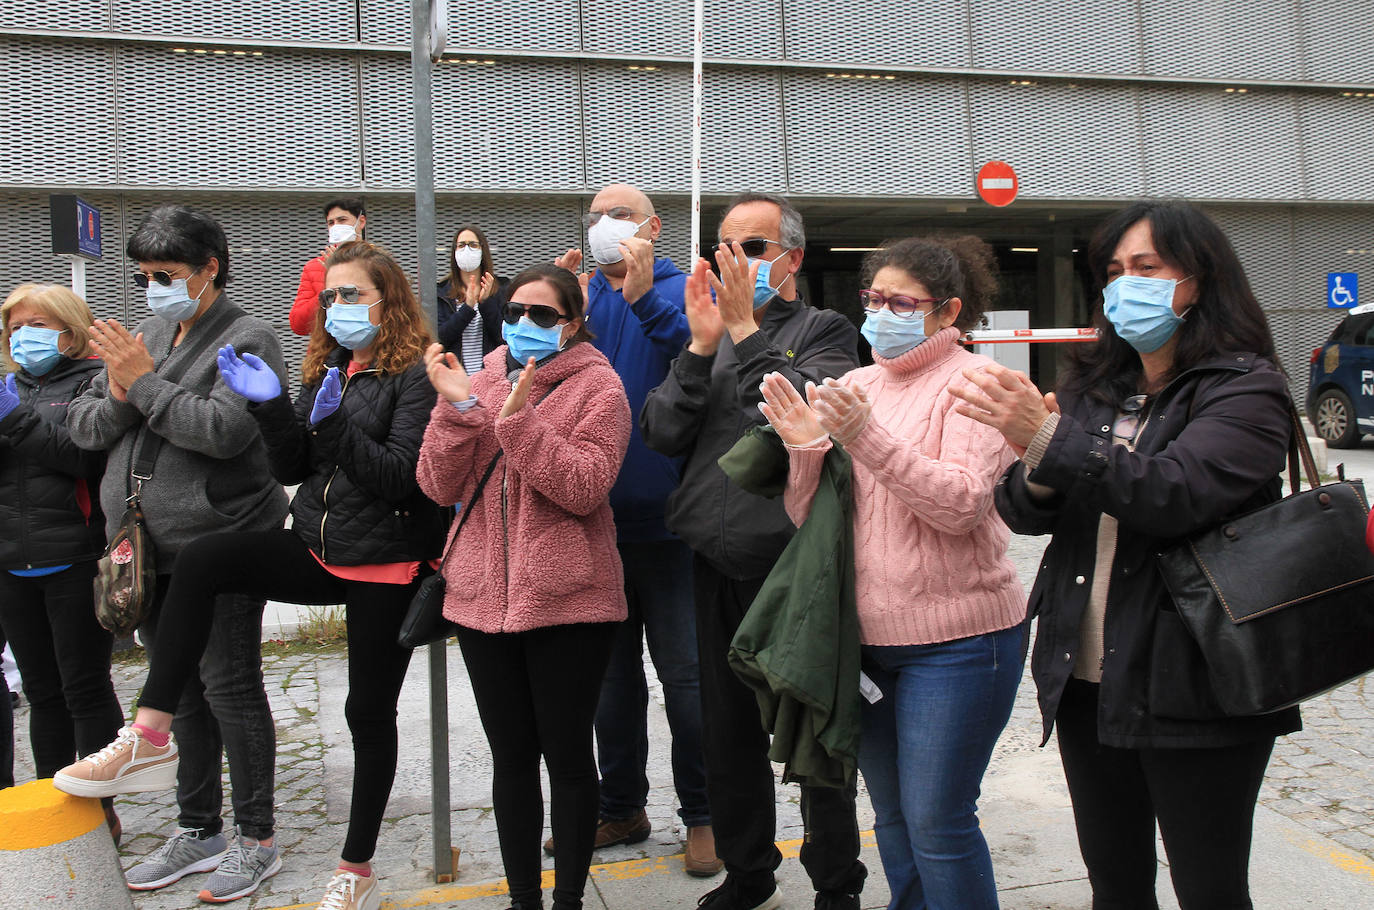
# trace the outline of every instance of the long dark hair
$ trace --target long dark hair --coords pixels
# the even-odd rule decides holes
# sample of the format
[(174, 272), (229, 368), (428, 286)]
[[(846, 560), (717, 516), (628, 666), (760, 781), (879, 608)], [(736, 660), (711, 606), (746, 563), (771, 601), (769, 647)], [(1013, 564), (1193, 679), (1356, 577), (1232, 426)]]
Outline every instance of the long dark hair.
[(1099, 226), (1089, 246), (1088, 261), (1096, 303), (1093, 320), (1101, 335), (1099, 342), (1071, 346), (1060, 390), (1114, 404), (1137, 392), (1143, 369), (1139, 354), (1117, 334), (1103, 314), (1101, 296), (1109, 264), (1124, 233), (1141, 220), (1149, 221), (1155, 250), (1168, 263), (1193, 276), (1197, 289), (1196, 302), (1178, 329), (1171, 377), (1226, 351), (1257, 353), (1277, 362), (1274, 343), (1265, 314), (1252, 289), (1230, 241), (1215, 222), (1193, 204), (1176, 200), (1141, 200), (1112, 215)]
[(494, 267), (488, 238), (478, 226), (471, 224), (460, 226), (453, 234), (449, 248), (448, 273), (447, 281), (454, 300), (461, 302), (464, 296), (463, 277), (455, 262), (459, 238), (464, 231), (473, 233), (479, 241), (482, 257), (476, 273), (476, 280), (480, 283), (482, 276), (487, 273), (494, 273)]

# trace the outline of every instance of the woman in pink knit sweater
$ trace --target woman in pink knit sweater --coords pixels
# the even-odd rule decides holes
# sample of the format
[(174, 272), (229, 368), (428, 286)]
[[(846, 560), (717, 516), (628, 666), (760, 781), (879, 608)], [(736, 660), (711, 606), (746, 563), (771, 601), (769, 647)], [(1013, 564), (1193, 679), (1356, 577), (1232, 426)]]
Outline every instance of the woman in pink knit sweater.
[(868, 256), (863, 267), (869, 288), (860, 294), (867, 314), (862, 333), (873, 347), (876, 364), (808, 389), (808, 401), (774, 374), (764, 379), (762, 410), (788, 446), (791, 465), (785, 503), (795, 523), (805, 521), (826, 451), (837, 442), (852, 456), (856, 596), (865, 672), (882, 691), (877, 703), (865, 703), (859, 763), (875, 809), (878, 846), (892, 895), (888, 910), (997, 907), (990, 853), (978, 826), (976, 803), (992, 749), (1009, 717), (1024, 660), (1025, 597), (1006, 553), (1010, 533), (993, 508), (993, 484), (1015, 457), (997, 432), (956, 412), (949, 385), (964, 382), (961, 370), (990, 362), (957, 344), (964, 330), (975, 324), (997, 291), (990, 248), (973, 237), (944, 240), (909, 239), (893, 242)]
[(550, 777), (555, 870), (554, 910), (580, 910), (598, 819), (598, 775), (592, 747), (593, 720), (616, 626), (628, 614), (608, 495), (625, 455), (631, 429), (629, 407), (620, 379), (584, 329), (582, 290), (571, 272), (549, 265), (529, 268), (512, 280), (502, 322), (506, 344), (485, 356), (483, 370), (469, 378), (454, 355), (433, 344), (425, 357), (430, 379), (440, 395), (424, 438), (416, 473), (422, 490), (441, 505), (476, 499), (446, 563), (446, 616), (458, 624), (458, 638), (493, 757), (493, 799), (500, 845), (514, 910), (542, 908), (540, 884), (543, 808), (539, 764), (542, 754)]

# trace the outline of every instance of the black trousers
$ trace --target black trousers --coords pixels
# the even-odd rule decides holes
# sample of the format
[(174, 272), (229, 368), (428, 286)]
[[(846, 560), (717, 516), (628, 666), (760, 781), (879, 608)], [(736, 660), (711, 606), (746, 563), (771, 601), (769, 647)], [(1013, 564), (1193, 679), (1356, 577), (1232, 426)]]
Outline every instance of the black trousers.
[[(719, 572), (698, 554), (693, 561), (707, 785), (716, 850), (730, 875), (759, 890), (770, 884), (782, 857), (775, 844), (776, 822), (773, 767), (768, 757), (769, 737), (763, 729), (756, 695), (736, 675), (726, 660), (731, 639), (765, 579), (734, 580)], [(860, 894), (867, 871), (859, 857), (860, 847), (855, 808), (856, 786), (845, 789), (801, 786), (801, 805), (806, 835), (799, 857), (817, 892)]]
[[(140, 705), (173, 712), (183, 686), (192, 678), (210, 637), (216, 595), (230, 592), (301, 604), (346, 604), (349, 690), (344, 710), (354, 745), (354, 769), (348, 830), (341, 856), (348, 863), (371, 860), (395, 775), (398, 749), (397, 703), (412, 651), (397, 645), (398, 630), (419, 580), (406, 585), (346, 581), (326, 572), (293, 530), (212, 534), (189, 544), (179, 555), (158, 624), (154, 656)], [(419, 577), (430, 573), (423, 565)]]
[(486, 633), (460, 627), (457, 635), (493, 760), (493, 801), (501, 852), (513, 906), (521, 909), (542, 907), (540, 842), (544, 818), (539, 763), (543, 755), (551, 786), (550, 806), (555, 868), (554, 910), (580, 910), (593, 849), (599, 810), (598, 771), (593, 749), (593, 722), (618, 623), (559, 625), (515, 633)]
[(1093, 891), (1093, 910), (1157, 910), (1155, 828), (1157, 821), (1169, 861), (1174, 888), (1183, 910), (1251, 910), (1248, 875), (1254, 811), (1261, 783), (1274, 745), (1273, 737), (1228, 747), (1123, 749), (1103, 746), (1097, 740), (1097, 685), (1072, 678), (1066, 687), (1056, 719), (1058, 742), (1075, 815), (1079, 843)]

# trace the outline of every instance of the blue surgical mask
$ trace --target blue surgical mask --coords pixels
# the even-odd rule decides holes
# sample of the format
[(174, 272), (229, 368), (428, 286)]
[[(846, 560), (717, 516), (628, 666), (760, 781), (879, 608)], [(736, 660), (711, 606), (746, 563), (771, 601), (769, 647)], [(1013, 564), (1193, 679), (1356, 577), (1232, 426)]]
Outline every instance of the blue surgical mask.
[(772, 260), (748, 260), (752, 262), (758, 262), (759, 266), (755, 283), (753, 303), (753, 309), (757, 310), (768, 304), (773, 297), (777, 295), (777, 290), (768, 284), (771, 274), (771, 266), (788, 253), (785, 249), (782, 254)]
[[(155, 315), (172, 322), (179, 322), (189, 318), (195, 314), (200, 305), (199, 294), (195, 299), (189, 296), (186, 279), (174, 279), (170, 285), (164, 286), (157, 282), (150, 281), (146, 290), (146, 298), (148, 306)], [(210, 285), (207, 281), (201, 292)]]
[(10, 342), (12, 360), (32, 376), (44, 376), (64, 357), (58, 346), (59, 336), (65, 332), (40, 327), (20, 326), (13, 331)]
[(509, 348), (510, 356), (523, 365), (533, 356), (537, 362), (563, 349), (562, 324), (556, 324), (548, 328), (536, 326), (526, 315), (514, 324), (502, 322), (502, 336)]
[(1174, 280), (1123, 274), (1108, 284), (1103, 290), (1104, 314), (1119, 336), (1140, 353), (1151, 353), (1166, 344), (1184, 320), (1172, 310), (1176, 285), (1189, 279)]
[(876, 353), (887, 359), (892, 359), (913, 349), (928, 338), (924, 333), (924, 319), (917, 316), (908, 319), (897, 316), (888, 309), (884, 308), (874, 312), (868, 313), (861, 328), (861, 333)]
[(379, 331), (379, 326), (371, 323), (368, 315), (370, 308), (377, 304), (348, 304), (336, 302), (326, 310), (325, 330), (343, 347), (353, 351), (366, 347), (375, 339)]

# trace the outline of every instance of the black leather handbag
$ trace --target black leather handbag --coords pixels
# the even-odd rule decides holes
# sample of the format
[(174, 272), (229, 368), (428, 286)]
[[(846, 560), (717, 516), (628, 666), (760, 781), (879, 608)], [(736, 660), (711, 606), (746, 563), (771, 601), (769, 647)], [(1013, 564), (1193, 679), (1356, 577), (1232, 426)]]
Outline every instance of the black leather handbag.
[(449, 556), (456, 545), (459, 533), (479, 498), (502, 453), (498, 450), (483, 474), (453, 531), (437, 571), (423, 580), (414, 594), (398, 631), (398, 645), (407, 648), (414, 648), (447, 639), (453, 635), (456, 625), (443, 616), (446, 587), (444, 572)]
[[(1183, 623), (1200, 650), (1217, 704), (1227, 716), (1262, 715), (1295, 705), (1374, 669), (1374, 556), (1364, 542), (1368, 508), (1362, 481), (1354, 480), (1318, 485), (1318, 473), (1294, 406), (1288, 404), (1295, 431), (1289, 449), (1290, 496), (1222, 523), (1159, 555), (1158, 564)], [(1299, 458), (1311, 488), (1300, 490)]]

